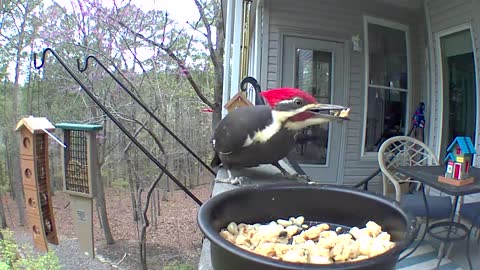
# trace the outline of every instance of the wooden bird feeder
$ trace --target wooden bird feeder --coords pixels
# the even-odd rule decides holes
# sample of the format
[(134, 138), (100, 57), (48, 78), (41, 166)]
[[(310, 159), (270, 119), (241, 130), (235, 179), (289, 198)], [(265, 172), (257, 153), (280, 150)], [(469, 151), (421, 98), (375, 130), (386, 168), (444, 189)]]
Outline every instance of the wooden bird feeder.
[(64, 134), (64, 142), (67, 147), (65, 148), (62, 160), (63, 168), (64, 191), (69, 194), (72, 205), (72, 213), (78, 238), (80, 248), (88, 257), (95, 258), (94, 248), (93, 217), (94, 180), (98, 180), (97, 151), (96, 135), (98, 130), (102, 129), (102, 125), (87, 125), (64, 123), (60, 123), (55, 126), (62, 129)]
[(253, 106), (253, 104), (248, 100), (243, 92), (239, 92), (229, 100), (224, 106), (225, 110), (226, 108), (228, 112), (230, 112), (238, 108), (238, 107), (247, 106)]
[(28, 117), (20, 120), (17, 125), (15, 130), (20, 131), (21, 137), (20, 148), (22, 179), (25, 198), (27, 218), (33, 237), (35, 247), (43, 251), (48, 251), (48, 242), (58, 245), (58, 239), (52, 205), (50, 185), (48, 154), (48, 132), (52, 131), (56, 128), (45, 117)]

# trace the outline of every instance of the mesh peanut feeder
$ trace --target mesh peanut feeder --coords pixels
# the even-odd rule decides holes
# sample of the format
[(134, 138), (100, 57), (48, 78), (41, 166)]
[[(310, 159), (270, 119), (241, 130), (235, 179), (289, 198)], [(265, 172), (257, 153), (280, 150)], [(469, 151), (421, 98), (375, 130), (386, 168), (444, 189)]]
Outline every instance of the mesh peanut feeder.
[(60, 123), (55, 126), (63, 130), (65, 147), (63, 157), (64, 187), (64, 191), (70, 195), (70, 200), (72, 204), (72, 213), (78, 238), (80, 249), (89, 257), (94, 258), (93, 210), (94, 184), (98, 175), (97, 152), (96, 135), (97, 131), (102, 129), (102, 125), (87, 125)]

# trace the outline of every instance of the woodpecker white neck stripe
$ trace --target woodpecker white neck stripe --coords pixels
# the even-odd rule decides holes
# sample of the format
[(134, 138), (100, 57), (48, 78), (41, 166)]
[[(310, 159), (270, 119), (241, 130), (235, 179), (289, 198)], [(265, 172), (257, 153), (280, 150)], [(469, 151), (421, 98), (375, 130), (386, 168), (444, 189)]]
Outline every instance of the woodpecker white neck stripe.
[(305, 109), (301, 108), (294, 111), (277, 111), (273, 110), (271, 111), (272, 117), (272, 123), (260, 130), (258, 130), (254, 133), (253, 137), (247, 136), (247, 137), (242, 147), (246, 147), (254, 143), (263, 143), (267, 141), (271, 138), (280, 130), (287, 119), (305, 110)]

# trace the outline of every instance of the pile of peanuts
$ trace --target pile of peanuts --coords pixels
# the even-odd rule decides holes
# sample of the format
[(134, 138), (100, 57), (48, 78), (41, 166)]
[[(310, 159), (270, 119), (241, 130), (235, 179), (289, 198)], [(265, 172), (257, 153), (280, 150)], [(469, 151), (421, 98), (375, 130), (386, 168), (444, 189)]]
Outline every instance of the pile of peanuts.
[(383, 232), (381, 226), (372, 221), (367, 222), (364, 228), (353, 227), (347, 233), (340, 227), (332, 229), (328, 224), (324, 223), (308, 227), (303, 216), (286, 219), (279, 219), (266, 224), (249, 224), (232, 222), (220, 231), (220, 235), (228, 241), (244, 249), (254, 253), (280, 260), (299, 263), (324, 264), (363, 260), (381, 254), (394, 247), (395, 243), (390, 240), (390, 236), (387, 232)]

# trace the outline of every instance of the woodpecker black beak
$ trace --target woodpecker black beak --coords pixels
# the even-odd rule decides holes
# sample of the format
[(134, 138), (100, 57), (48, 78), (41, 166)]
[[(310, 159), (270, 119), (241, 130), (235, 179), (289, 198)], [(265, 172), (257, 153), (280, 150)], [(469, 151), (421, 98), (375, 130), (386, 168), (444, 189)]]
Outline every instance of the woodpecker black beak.
[(311, 104), (311, 107), (307, 110), (313, 113), (317, 118), (335, 119), (344, 120), (350, 120), (349, 116), (350, 108), (338, 105), (326, 104), (322, 104), (319, 103), (315, 104)]

